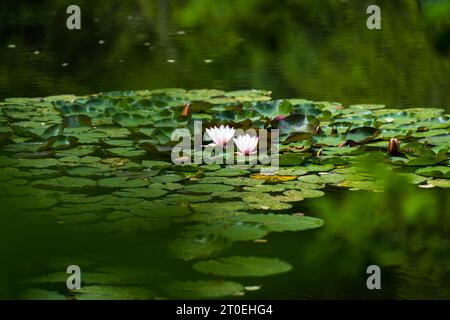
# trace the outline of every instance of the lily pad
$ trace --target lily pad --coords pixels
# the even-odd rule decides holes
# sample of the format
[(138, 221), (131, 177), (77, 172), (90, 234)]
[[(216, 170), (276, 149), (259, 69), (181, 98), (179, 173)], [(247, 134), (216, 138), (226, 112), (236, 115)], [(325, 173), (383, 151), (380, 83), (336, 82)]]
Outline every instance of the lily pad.
[(98, 186), (97, 185), (96, 181), (90, 179), (84, 178), (70, 177), (64, 176), (63, 177), (41, 180), (31, 182), (31, 185), (45, 188), (66, 189), (80, 189), (92, 187)]
[(178, 238), (173, 241), (169, 244), (169, 248), (177, 258), (187, 261), (200, 258), (206, 258), (218, 253), (230, 246), (232, 242), (224, 238), (216, 237), (201, 231), (195, 230), (193, 231), (188, 231), (184, 233)]
[(446, 178), (450, 179), (450, 167), (439, 166), (436, 166), (432, 167), (427, 167), (416, 170), (416, 174), (423, 176), (441, 178)]
[(183, 192), (194, 193), (217, 193), (231, 191), (235, 188), (232, 186), (217, 184), (192, 184), (190, 185), (186, 185), (182, 190)]
[(76, 300), (146, 300), (154, 298), (156, 295), (156, 293), (148, 289), (137, 287), (99, 286), (86, 286), (74, 291)]
[(232, 257), (221, 258), (217, 260), (203, 261), (194, 264), (193, 268), (197, 271), (204, 273), (221, 276), (242, 277), (259, 277), (272, 275), (290, 271), (292, 267), (289, 263), (273, 258), (249, 257), (236, 256)]
[(222, 168), (222, 169), (210, 172), (206, 172), (205, 175), (208, 176), (230, 177), (231, 177), (247, 175), (249, 172), (249, 171), (244, 169), (232, 168), (228, 167), (226, 168)]
[(361, 128), (356, 128), (351, 130), (347, 132), (346, 136), (347, 140), (350, 140), (359, 143), (364, 143), (371, 140), (375, 137), (380, 134), (380, 130), (377, 129), (372, 127), (359, 127)]
[(147, 186), (150, 182), (146, 179), (141, 179), (137, 178), (133, 179), (130, 179), (126, 177), (110, 177), (112, 178), (107, 178), (98, 180), (98, 183), (99, 187), (110, 188), (137, 188)]
[(429, 180), (426, 182), (430, 185), (431, 185), (442, 188), (450, 188), (450, 180), (448, 179), (432, 179), (434, 180)]
[(284, 118), (278, 123), (278, 127), (282, 134), (289, 134), (296, 133), (300, 132), (315, 133), (316, 127), (320, 124), (316, 117), (312, 116), (307, 116), (300, 114), (293, 114)]
[(239, 295), (244, 291), (244, 287), (239, 283), (227, 281), (204, 281), (177, 281), (164, 285), (162, 289), (165, 294), (172, 298), (181, 299), (209, 299), (220, 298)]

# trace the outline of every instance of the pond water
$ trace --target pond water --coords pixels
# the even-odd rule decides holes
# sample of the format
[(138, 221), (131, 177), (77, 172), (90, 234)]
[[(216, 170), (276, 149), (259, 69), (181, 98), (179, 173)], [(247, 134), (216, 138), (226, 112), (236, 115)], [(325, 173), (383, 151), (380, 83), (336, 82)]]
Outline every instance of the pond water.
[[(439, 17), (431, 14), (427, 2), (382, 1), (382, 30), (376, 31), (366, 29), (366, 1), (324, 2), (232, 1), (218, 5), (208, 0), (139, 2), (81, 1), (82, 31), (70, 31), (65, 28), (67, 0), (29, 4), (7, 1), (0, 3), (0, 60), (0, 98), (53, 96), (61, 93), (82, 96), (98, 92), (121, 91), (96, 96), (9, 100), (1, 105), (0, 160), (1, 235), (0, 298), (235, 298), (305, 299), (316, 298), (450, 298), (450, 212), (448, 202), (448, 157), (450, 64), (446, 26)], [(211, 88), (228, 91), (252, 88), (270, 90), (276, 99), (303, 98), (311, 100), (289, 100), (288, 108), (319, 120), (323, 133), (293, 144), (309, 156), (297, 156), (294, 149), (284, 150), (286, 156), (277, 182), (263, 179), (254, 167), (219, 168), (213, 166), (173, 167), (167, 154), (154, 148), (170, 145), (170, 133), (179, 125), (191, 126), (189, 120), (178, 117), (185, 103), (191, 103), (193, 115), (209, 124), (231, 123), (241, 128), (250, 115), (254, 126), (261, 128), (260, 120), (271, 120), (282, 108), (269, 100), (267, 91), (222, 92), (218, 91), (193, 91), (128, 92), (132, 90), (176, 87), (188, 89)], [(66, 289), (67, 265), (80, 265), (84, 291), (76, 294)], [(424, 146), (413, 145), (401, 156), (387, 158), (386, 145), (391, 136)], [(382, 290), (367, 290), (367, 267), (374, 264), (382, 268)], [(367, 146), (335, 147), (339, 144), (354, 139)], [(303, 118), (285, 124), (285, 129), (304, 126)], [(383, 165), (379, 168), (363, 156), (367, 152)], [(423, 107), (402, 114), (400, 108)], [(332, 135), (333, 125), (338, 127), (339, 135)], [(238, 114), (232, 119), (227, 110)], [(372, 105), (347, 107), (359, 103)]]
[(66, 93), (81, 95), (105, 91), (176, 87), (187, 88), (215, 88), (225, 90), (253, 88), (269, 90), (278, 98), (300, 97), (318, 101), (338, 101), (342, 103), (380, 103), (392, 108), (413, 107), (449, 107), (450, 92), (449, 30), (445, 28), (448, 18), (447, 1), (438, 1), (441, 5), (427, 6), (428, 1), (379, 1), (382, 11), (382, 30), (368, 30), (366, 25), (368, 1), (324, 1), (319, 4), (315, 1), (294, 1), (290, 2), (270, 0), (218, 4), (207, 0), (183, 1), (122, 1), (111, 5), (109, 0), (79, 1), (82, 14), (82, 30), (70, 31), (65, 26), (69, 1), (46, 0), (34, 3), (7, 1), (1, 2), (0, 51), (0, 97), (43, 96)]

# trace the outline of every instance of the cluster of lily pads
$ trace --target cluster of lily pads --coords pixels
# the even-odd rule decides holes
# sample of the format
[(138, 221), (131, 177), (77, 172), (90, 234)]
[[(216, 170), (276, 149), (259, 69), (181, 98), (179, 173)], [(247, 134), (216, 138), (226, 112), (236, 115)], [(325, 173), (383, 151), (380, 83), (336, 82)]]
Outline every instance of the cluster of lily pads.
[[(292, 268), (288, 263), (274, 258), (260, 257), (222, 256), (237, 241), (264, 242), (264, 237), (272, 232), (301, 231), (322, 227), (323, 220), (295, 212), (295, 204), (305, 199), (322, 197), (329, 188), (342, 188), (352, 190), (383, 191), (383, 184), (371, 173), (371, 168), (360, 165), (366, 159), (374, 159), (390, 170), (422, 188), (448, 188), (450, 184), (450, 165), (448, 151), (450, 143), (450, 120), (441, 108), (386, 109), (384, 105), (358, 105), (346, 106), (333, 102), (318, 102), (301, 99), (272, 100), (270, 92), (258, 90), (236, 91), (167, 89), (162, 90), (104, 93), (80, 97), (70, 95), (41, 98), (12, 98), (0, 103), (0, 183), (9, 187), (0, 189), (3, 204), (17, 210), (22, 218), (34, 223), (45, 221), (86, 234), (106, 234), (151, 232), (179, 225), (182, 229), (167, 246), (175, 258), (193, 263), (194, 271), (218, 277), (233, 277), (264, 276), (288, 271)], [(263, 165), (173, 164), (169, 155), (174, 144), (170, 136), (176, 128), (193, 128), (193, 121), (202, 121), (204, 129), (219, 126), (247, 129), (280, 129), (280, 167), (270, 175), (259, 174)], [(146, 277), (130, 277), (130, 272), (95, 265), (83, 289), (75, 294), (74, 298), (149, 298), (157, 296), (176, 297), (219, 297), (240, 294), (246, 291), (245, 286), (233, 281), (171, 281), (155, 292), (135, 287)], [(65, 287), (66, 273), (56, 273), (30, 280), (27, 298), (45, 296), (45, 283), (58, 283)], [(244, 154), (252, 153), (256, 145), (249, 137), (235, 142)], [(212, 140), (218, 137), (210, 130)]]

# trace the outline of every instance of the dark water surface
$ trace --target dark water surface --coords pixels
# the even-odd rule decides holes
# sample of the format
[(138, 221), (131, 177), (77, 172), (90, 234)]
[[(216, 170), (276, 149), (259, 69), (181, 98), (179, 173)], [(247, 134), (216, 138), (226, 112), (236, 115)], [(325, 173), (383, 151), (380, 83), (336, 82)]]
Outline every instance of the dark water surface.
[(27, 96), (45, 96), (64, 93), (83, 94), (117, 90), (133, 90), (165, 87), (234, 89), (253, 88), (270, 90), (279, 98), (300, 97), (318, 101), (322, 100), (349, 103), (379, 103), (394, 107), (450, 107), (450, 76), (448, 10), (448, 1), (437, 1), (440, 5), (429, 6), (427, 1), (378, 1), (382, 11), (382, 30), (368, 30), (366, 26), (366, 9), (371, 1), (280, 1), (266, 0), (242, 2), (235, 1), (219, 2), (206, 0), (184, 1), (78, 1), (82, 11), (82, 30), (70, 31), (65, 26), (69, 1), (8, 1), (0, 3), (0, 97)]
[[(385, 104), (392, 108), (417, 107), (439, 107), (450, 111), (450, 61), (448, 53), (448, 29), (429, 11), (425, 1), (379, 1), (382, 11), (382, 30), (367, 30), (365, 10), (371, 1), (217, 1), (204, 0), (182, 1), (77, 1), (82, 10), (82, 31), (70, 31), (65, 27), (66, 7), (74, 1), (1, 1), (0, 9), (0, 98), (46, 96), (67, 93), (81, 95), (104, 91), (148, 89), (174, 87), (232, 90), (254, 88), (271, 90), (277, 98), (301, 97), (318, 101), (337, 101), (345, 104), (364, 103)], [(355, 191), (351, 196), (331, 189), (324, 198), (303, 201), (291, 212), (303, 212), (325, 220), (324, 228), (297, 233), (285, 232), (268, 235), (268, 243), (236, 242), (224, 255), (276, 257), (293, 264), (293, 271), (267, 278), (231, 279), (247, 286), (261, 286), (260, 290), (246, 292), (245, 298), (445, 298), (450, 299), (450, 214), (447, 189), (383, 195)], [(24, 288), (34, 287), (23, 280), (65, 269), (53, 269), (54, 258), (72, 258), (82, 266), (85, 258), (89, 260), (87, 269), (105, 266), (124, 266), (150, 270), (156, 287), (174, 280), (194, 280), (211, 279), (192, 270), (191, 263), (173, 259), (166, 246), (181, 232), (175, 227), (153, 232), (111, 235), (83, 233), (44, 221), (40, 224), (26, 222), (11, 213), (17, 212), (4, 206), (1, 211), (0, 298), (21, 297)], [(369, 291), (366, 286), (366, 266), (376, 264), (382, 267), (382, 290)], [(410, 219), (401, 217), (415, 211), (406, 204), (410, 199), (424, 214)], [(45, 289), (64, 293), (64, 284), (55, 284)], [(405, 203), (402, 211), (388, 205), (395, 202)]]

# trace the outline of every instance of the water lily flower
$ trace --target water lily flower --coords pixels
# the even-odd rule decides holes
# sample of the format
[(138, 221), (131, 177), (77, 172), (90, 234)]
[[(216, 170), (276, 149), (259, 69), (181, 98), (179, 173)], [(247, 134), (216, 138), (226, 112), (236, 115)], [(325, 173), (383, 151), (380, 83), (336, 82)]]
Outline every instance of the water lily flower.
[(212, 139), (214, 143), (212, 144), (220, 146), (225, 146), (233, 137), (235, 132), (234, 128), (228, 126), (228, 124), (225, 128), (222, 124), (219, 128), (215, 126), (215, 127), (207, 129), (206, 130), (208, 136)]
[(248, 134), (244, 135), (242, 135), (234, 139), (234, 141), (236, 145), (239, 150), (238, 154), (247, 155), (255, 154), (256, 153), (256, 149), (258, 142), (259, 138), (255, 136), (251, 136)]

